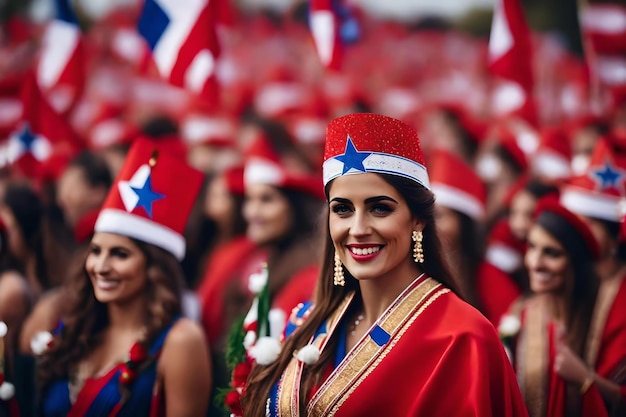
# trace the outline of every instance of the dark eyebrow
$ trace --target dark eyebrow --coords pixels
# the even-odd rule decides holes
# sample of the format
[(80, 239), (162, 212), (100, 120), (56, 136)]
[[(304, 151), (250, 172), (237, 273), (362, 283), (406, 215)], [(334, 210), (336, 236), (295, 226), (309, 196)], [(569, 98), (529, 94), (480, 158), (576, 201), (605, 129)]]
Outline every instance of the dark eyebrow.
[(329, 203), (336, 202), (344, 204), (351, 204), (350, 200), (338, 197), (335, 197), (329, 201)]
[[(390, 197), (386, 196), (374, 196), (376, 197), (371, 197), (364, 200), (365, 204), (369, 204), (378, 202), (383, 201), (390, 201), (397, 204), (399, 203), (394, 199)], [(339, 203), (346, 204), (351, 204), (351, 200), (338, 197), (334, 197), (336, 198), (331, 199), (329, 203), (331, 203), (335, 201)]]
[(394, 199), (390, 197), (386, 196), (374, 196), (376, 197), (371, 197), (365, 200), (365, 203), (368, 204), (374, 203), (382, 201), (390, 201), (397, 204), (399, 203)]

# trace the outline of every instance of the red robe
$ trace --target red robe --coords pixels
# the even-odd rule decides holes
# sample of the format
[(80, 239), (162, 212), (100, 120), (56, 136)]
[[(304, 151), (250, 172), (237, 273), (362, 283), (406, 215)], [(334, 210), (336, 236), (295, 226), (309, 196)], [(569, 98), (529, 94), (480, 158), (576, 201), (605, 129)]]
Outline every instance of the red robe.
[(615, 279), (602, 281), (594, 310), (588, 340), (585, 362), (594, 368), (599, 375), (620, 384), (622, 395), (620, 411), (626, 415), (626, 365), (626, 276), (622, 276)]
[(530, 417), (565, 417), (568, 407), (568, 401), (574, 403), (574, 407), (580, 411), (580, 417), (608, 417), (607, 411), (601, 396), (595, 385), (591, 386), (584, 395), (578, 395), (579, 387), (568, 387), (568, 383), (554, 371), (557, 339), (557, 324), (550, 320), (549, 316), (542, 305), (537, 302), (533, 297), (516, 305), (513, 313), (520, 316), (521, 328), (517, 337), (514, 351), (516, 371), (520, 388), (529, 411)]
[(502, 317), (508, 310), (512, 303), (521, 296), (521, 290), (519, 287), (509, 275), (492, 264), (484, 261), (479, 267), (476, 277), (476, 290), (482, 312), (493, 325), (497, 327)]
[[(228, 286), (234, 286), (243, 296), (248, 295), (250, 304), (254, 295), (247, 290), (250, 273), (259, 272), (262, 263), (266, 260), (266, 254), (246, 238), (241, 237), (221, 248), (212, 256), (207, 268), (203, 283), (198, 291), (202, 305), (202, 321), (210, 343), (218, 345), (229, 329), (224, 327), (233, 314), (228, 310), (237, 307), (226, 305)], [(312, 298), (319, 270), (316, 262), (298, 269), (274, 296), (271, 307), (281, 309), (285, 314), (285, 320), (293, 308), (302, 302), (308, 301)], [(237, 300), (243, 302), (246, 300)]]
[[(528, 416), (514, 374), (493, 326), (476, 310), (434, 280), (422, 275), (402, 293), (357, 345), (347, 353), (343, 360), (329, 375), (307, 404), (307, 416), (336, 416), (340, 417), (381, 416), (476, 416), (487, 417)], [(303, 364), (294, 358), (286, 368), (280, 381), (276, 403), (280, 417), (298, 416), (297, 398)], [(311, 342), (323, 350), (352, 301), (353, 293), (325, 323), (326, 332), (319, 333)]]
[(225, 289), (230, 279), (236, 275), (236, 271), (241, 267), (241, 261), (249, 256), (255, 249), (256, 245), (244, 236), (236, 238), (224, 245), (218, 248), (212, 255), (207, 263), (206, 270), (197, 293), (202, 306), (202, 320), (203, 326), (210, 342), (215, 342), (227, 329), (223, 329), (224, 293)]

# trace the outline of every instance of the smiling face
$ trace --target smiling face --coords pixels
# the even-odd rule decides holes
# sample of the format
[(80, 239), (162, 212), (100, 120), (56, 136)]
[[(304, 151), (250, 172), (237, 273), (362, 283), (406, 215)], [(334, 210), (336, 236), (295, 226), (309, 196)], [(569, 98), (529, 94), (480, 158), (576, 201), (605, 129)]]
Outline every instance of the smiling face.
[(256, 184), (252, 185), (246, 185), (246, 193), (243, 211), (244, 217), (247, 223), (247, 237), (258, 245), (265, 245), (274, 243), (284, 238), (290, 231), (292, 227), (292, 218), (291, 207), (289, 201), (285, 195), (280, 192), (276, 187), (265, 184)]
[(85, 264), (85, 268), (91, 281), (96, 299), (102, 303), (128, 303), (141, 295), (147, 284), (146, 265), (146, 257), (139, 247), (129, 238), (115, 234), (98, 232), (93, 236)]
[(525, 263), (528, 270), (531, 290), (535, 293), (557, 293), (563, 291), (566, 283), (566, 279), (569, 272), (569, 258), (562, 244), (540, 226), (535, 224), (531, 228), (528, 237), (528, 248), (525, 257)]
[(411, 249), (413, 245), (411, 235), (413, 230), (423, 230), (423, 225), (413, 217), (403, 196), (391, 185), (378, 175), (373, 173), (347, 175), (334, 179), (329, 190), (329, 230), (336, 252), (347, 270), (358, 280), (412, 280), (417, 276), (418, 270), (413, 260)]

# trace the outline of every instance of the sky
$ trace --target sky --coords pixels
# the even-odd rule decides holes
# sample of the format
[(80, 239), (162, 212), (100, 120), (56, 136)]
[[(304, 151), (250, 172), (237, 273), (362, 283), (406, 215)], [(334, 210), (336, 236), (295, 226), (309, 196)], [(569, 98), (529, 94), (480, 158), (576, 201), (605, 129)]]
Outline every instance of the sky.
[(492, 8), (496, 0), (381, 0), (350, 0), (350, 3), (356, 4), (382, 16), (400, 19), (410, 19), (416, 16), (427, 14), (434, 14), (449, 18), (455, 18), (462, 15), (472, 8)]
[[(452, 19), (461, 16), (470, 9), (478, 7), (483, 8), (492, 8), (496, 0), (345, 0), (347, 4), (352, 4), (360, 6), (373, 13), (386, 17), (402, 20), (409, 20), (424, 14), (433, 15), (433, 14)], [(280, 10), (298, 2), (298, 0), (237, 0), (241, 5), (252, 8), (267, 7)]]
[[(362, 7), (368, 11), (386, 18), (391, 18), (401, 20), (411, 20), (422, 15), (436, 15), (451, 19), (461, 16), (473, 8), (492, 8), (496, 0), (340, 0), (352, 4)], [(83, 11), (95, 18), (103, 15), (118, 5), (133, 3), (139, 0), (71, 0), (80, 5)], [(269, 8), (280, 10), (287, 8), (304, 0), (231, 0), (241, 6), (252, 9)], [(35, 20), (45, 21), (53, 11), (53, 0), (33, 0), (31, 11)]]

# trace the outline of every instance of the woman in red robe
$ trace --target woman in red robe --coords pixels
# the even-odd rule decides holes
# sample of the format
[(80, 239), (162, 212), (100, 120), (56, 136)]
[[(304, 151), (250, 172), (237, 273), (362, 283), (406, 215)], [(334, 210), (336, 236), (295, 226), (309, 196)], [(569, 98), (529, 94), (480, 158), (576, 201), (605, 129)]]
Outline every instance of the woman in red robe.
[(596, 297), (598, 281), (593, 265), (599, 251), (597, 242), (588, 226), (577, 216), (555, 202), (540, 202), (534, 224), (529, 231), (528, 246), (525, 259), (532, 295), (515, 303), (512, 307), (510, 316), (505, 316), (500, 326), (501, 335), (510, 341), (519, 383), (531, 417), (563, 417), (573, 415), (584, 417), (598, 417), (608, 415), (592, 372), (584, 365), (580, 368), (568, 366), (568, 358), (585, 355), (591, 314)]
[(587, 171), (574, 178), (569, 186), (565, 187), (561, 196), (562, 204), (583, 218), (590, 228), (599, 244), (600, 255), (596, 265), (599, 281), (598, 295), (593, 312), (584, 356), (569, 354), (563, 355), (562, 378), (573, 380), (583, 373), (593, 370), (590, 376), (602, 395), (611, 415), (626, 415), (626, 328), (626, 253), (623, 211), (624, 188), (626, 160), (623, 150), (606, 140), (601, 140), (594, 148)]
[(395, 119), (373, 114), (353, 114), (336, 119), (328, 125), (324, 167), (324, 179), (329, 207), (325, 252), (313, 307), (296, 309), (291, 317), (292, 327), (297, 327), (286, 340), (276, 360), (266, 366), (256, 362), (242, 398), (243, 416), (353, 416), (376, 415), (411, 416), (425, 415), (458, 416), (527, 416), (513, 372), (494, 329), (482, 315), (458, 296), (458, 290), (443, 261), (434, 221), (434, 202), (417, 135), (411, 127)]

